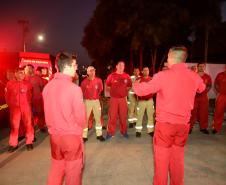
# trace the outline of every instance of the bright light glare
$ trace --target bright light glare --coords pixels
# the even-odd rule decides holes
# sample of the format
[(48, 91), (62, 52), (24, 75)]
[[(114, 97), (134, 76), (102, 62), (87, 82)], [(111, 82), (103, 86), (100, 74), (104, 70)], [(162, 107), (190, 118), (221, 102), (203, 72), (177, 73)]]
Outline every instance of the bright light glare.
[(40, 34), (39, 36), (38, 34), (38, 41), (42, 42), (43, 40), (44, 42), (44, 36)]

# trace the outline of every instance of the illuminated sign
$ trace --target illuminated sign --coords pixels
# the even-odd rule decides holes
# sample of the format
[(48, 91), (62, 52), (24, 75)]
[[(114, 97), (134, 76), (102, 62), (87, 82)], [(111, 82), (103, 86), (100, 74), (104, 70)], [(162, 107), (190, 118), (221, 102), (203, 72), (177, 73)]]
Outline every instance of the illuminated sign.
[(26, 59), (22, 58), (21, 61), (21, 63), (37, 64), (44, 64), (49, 65), (49, 62), (51, 61), (47, 60), (43, 60), (31, 59)]

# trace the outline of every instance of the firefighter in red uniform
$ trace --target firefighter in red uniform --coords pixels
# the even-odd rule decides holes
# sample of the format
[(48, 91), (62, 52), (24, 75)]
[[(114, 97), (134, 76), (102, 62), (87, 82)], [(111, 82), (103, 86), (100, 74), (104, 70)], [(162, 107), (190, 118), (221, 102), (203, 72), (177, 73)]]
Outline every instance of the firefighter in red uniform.
[(10, 80), (7, 84), (6, 89), (6, 93), (5, 95), (7, 104), (8, 104), (10, 112), (10, 125), (11, 129), (10, 133), (9, 146), (10, 144), (8, 151), (11, 152), (15, 151), (18, 147), (18, 137), (21, 118), (22, 120), (24, 125), (26, 140), (26, 144), (27, 150), (32, 150), (33, 148), (34, 131), (32, 123), (31, 101), (32, 95), (32, 87), (30, 83), (24, 80), (25, 75), (23, 69), (18, 69), (15, 73), (16, 80)]
[(199, 63), (197, 66), (199, 76), (203, 79), (203, 81), (206, 85), (206, 89), (205, 91), (201, 93), (196, 95), (194, 105), (194, 107), (191, 113), (190, 125), (190, 129), (189, 133), (191, 133), (194, 125), (197, 119), (200, 125), (200, 131), (205, 134), (209, 134), (208, 127), (208, 111), (209, 103), (208, 96), (208, 92), (211, 88), (212, 84), (211, 77), (203, 71), (205, 71), (205, 63)]
[[(184, 185), (184, 147), (188, 137), (189, 127), (189, 122), (191, 111), (193, 107), (196, 91), (201, 92), (205, 89), (205, 85), (200, 77), (189, 69), (185, 63), (187, 55), (187, 49), (181, 45), (177, 47), (173, 47), (169, 50), (167, 63), (168, 62), (169, 69), (158, 73), (149, 82), (135, 83), (133, 87), (135, 93), (140, 96), (144, 96), (153, 93), (157, 93), (156, 112), (156, 120), (155, 131), (153, 140), (154, 152), (154, 185), (167, 185), (168, 177), (168, 173), (170, 173), (170, 185)], [(179, 83), (180, 87), (177, 87)]]
[(44, 132), (45, 132), (45, 122), (43, 104), (42, 91), (44, 86), (43, 82), (40, 76), (36, 75), (34, 72), (34, 68), (32, 65), (28, 64), (25, 68), (25, 73), (26, 75), (25, 80), (29, 81), (32, 85), (33, 91), (32, 102), (32, 106), (34, 125), (36, 125), (37, 124), (40, 130)]
[(44, 87), (48, 82), (48, 80), (43, 77), (42, 70), (46, 68), (38, 67), (37, 68), (35, 74), (41, 77), (41, 79)]
[[(25, 137), (25, 130), (23, 126), (23, 124), (20, 124), (18, 137), (18, 141), (20, 141), (24, 139)], [(13, 70), (8, 70), (6, 76), (8, 81), (12, 80), (16, 80), (15, 73), (15, 71)]]
[(81, 84), (81, 88), (83, 92), (83, 94), (86, 110), (86, 125), (83, 132), (83, 139), (85, 143), (88, 139), (88, 123), (92, 110), (95, 119), (96, 125), (96, 131), (97, 139), (101, 141), (105, 141), (105, 139), (102, 135), (101, 113), (101, 107), (99, 99), (100, 98), (100, 94), (103, 90), (103, 85), (101, 79), (95, 76), (95, 69), (93, 66), (89, 66), (87, 69), (87, 73), (88, 77), (83, 80)]
[(219, 73), (216, 78), (214, 84), (215, 90), (216, 88), (217, 95), (215, 104), (215, 108), (213, 124), (213, 128), (212, 133), (214, 134), (218, 133), (221, 129), (224, 118), (224, 114), (226, 107), (226, 66), (225, 64), (225, 68), (224, 72)]
[(132, 86), (132, 82), (130, 76), (126, 73), (124, 71), (125, 67), (125, 63), (123, 61), (119, 61), (116, 66), (116, 72), (111, 73), (107, 78), (106, 83), (107, 88), (110, 88), (110, 93), (109, 112), (109, 116), (106, 139), (109, 139), (115, 135), (115, 132), (118, 115), (119, 115), (120, 127), (120, 131), (123, 137), (128, 138), (127, 129), (127, 96), (129, 88)]
[(82, 134), (85, 124), (85, 107), (83, 101), (81, 88), (76, 85), (72, 82), (72, 77), (76, 74), (77, 65), (76, 61), (73, 56), (64, 52), (60, 52), (56, 57), (56, 67), (58, 68), (58, 72), (54, 76), (54, 77), (45, 87), (43, 91), (44, 107), (46, 122), (50, 136), (50, 140), (52, 161), (47, 184), (50, 185), (61, 185), (65, 176), (66, 185), (82, 185), (83, 152), (83, 145)]

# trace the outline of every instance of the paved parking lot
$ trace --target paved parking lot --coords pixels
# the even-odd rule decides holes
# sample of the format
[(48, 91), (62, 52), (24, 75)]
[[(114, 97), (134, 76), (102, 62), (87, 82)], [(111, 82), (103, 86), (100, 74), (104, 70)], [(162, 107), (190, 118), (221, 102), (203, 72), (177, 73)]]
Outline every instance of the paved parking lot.
[[(85, 165), (83, 177), (83, 185), (148, 185), (152, 184), (153, 168), (152, 138), (143, 131), (141, 138), (136, 138), (134, 129), (129, 129), (130, 138), (128, 139), (122, 138), (119, 133), (109, 141), (102, 143), (96, 140), (95, 132), (92, 129), (89, 134), (89, 139), (85, 146)], [(205, 135), (199, 132), (198, 125), (196, 125), (193, 132), (189, 137), (188, 143), (186, 147), (185, 158), (185, 185), (226, 185), (226, 125), (219, 135)], [(44, 185), (46, 182), (50, 161), (50, 148), (48, 135), (38, 132), (34, 150), (29, 152), (26, 149), (21, 141), (19, 150), (12, 154), (8, 154), (5, 150), (7, 149), (7, 142), (8, 138), (2, 139), (0, 143), (0, 185)]]

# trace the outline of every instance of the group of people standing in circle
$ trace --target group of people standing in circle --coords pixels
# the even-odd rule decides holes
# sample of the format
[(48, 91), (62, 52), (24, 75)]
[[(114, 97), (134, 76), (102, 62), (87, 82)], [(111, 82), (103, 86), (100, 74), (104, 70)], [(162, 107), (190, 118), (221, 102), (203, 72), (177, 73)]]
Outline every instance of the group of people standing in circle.
[[(31, 92), (35, 90), (33, 83), (37, 85), (39, 80), (25, 80), (24, 72), (20, 68), (16, 72), (16, 81), (12, 81), (7, 84), (6, 91), (6, 99), (10, 108), (11, 122), (10, 146), (9, 151), (17, 150), (19, 122), (21, 117), (24, 122), (26, 133), (26, 143), (28, 151), (33, 149), (34, 131), (32, 124), (32, 112), (31, 101), (42, 106), (42, 97), (44, 104), (44, 112), (43, 108), (38, 115), (39, 120), (37, 123), (44, 132), (45, 127), (42, 121), (45, 113), (45, 120), (48, 130), (50, 138), (51, 154), (51, 165), (48, 178), (48, 185), (62, 184), (65, 175), (67, 185), (81, 185), (82, 181), (82, 171), (84, 164), (84, 143), (88, 141), (89, 122), (95, 117), (96, 139), (102, 142), (113, 138), (116, 133), (116, 125), (119, 117), (119, 127), (121, 135), (128, 140), (129, 136), (127, 130), (127, 118), (130, 129), (135, 126), (136, 137), (141, 137), (143, 126), (143, 118), (146, 110), (147, 115), (146, 124), (147, 132), (153, 139), (154, 156), (155, 164), (154, 185), (167, 184), (168, 178), (168, 173), (170, 173), (170, 181), (174, 184), (183, 184), (184, 178), (184, 146), (196, 120), (200, 121), (200, 131), (205, 134), (209, 134), (208, 127), (208, 98), (207, 94), (212, 85), (211, 78), (204, 71), (205, 64), (198, 64), (198, 72), (193, 72), (185, 63), (187, 56), (187, 49), (183, 46), (176, 46), (169, 49), (167, 62), (169, 67), (151, 77), (149, 76), (149, 67), (143, 67), (141, 76), (138, 68), (134, 68), (134, 75), (132, 76), (124, 72), (125, 66), (125, 62), (121, 60), (117, 62), (115, 71), (108, 75), (105, 83), (110, 95), (108, 113), (108, 120), (106, 137), (103, 134), (103, 107), (100, 102), (100, 95), (103, 90), (103, 84), (101, 79), (96, 76), (95, 69), (92, 65), (87, 68), (87, 76), (81, 83), (80, 87), (72, 81), (78, 66), (76, 57), (66, 52), (60, 52), (56, 57), (56, 62), (57, 72), (49, 82), (45, 85), (40, 85), (40, 92)], [(218, 74), (215, 80), (214, 85), (218, 94), (216, 102), (212, 133), (215, 134), (219, 132), (223, 122), (226, 103), (226, 65), (225, 71)], [(41, 99), (32, 100), (32, 94), (41, 94)], [(153, 98), (156, 93), (156, 102), (155, 104)], [(39, 110), (38, 107), (33, 106), (35, 111)], [(35, 77), (32, 74), (30, 79)]]

